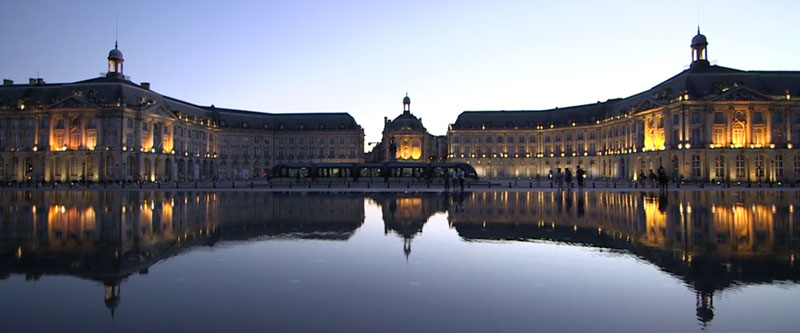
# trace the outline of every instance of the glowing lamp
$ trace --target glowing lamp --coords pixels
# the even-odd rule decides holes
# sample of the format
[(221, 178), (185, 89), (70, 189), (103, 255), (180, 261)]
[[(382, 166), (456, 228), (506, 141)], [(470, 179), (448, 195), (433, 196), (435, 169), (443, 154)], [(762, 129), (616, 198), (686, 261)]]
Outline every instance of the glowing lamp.
[(685, 146), (686, 149), (690, 149), (691, 148), (691, 144), (690, 143), (686, 143)]
[(792, 149), (793, 146), (792, 143), (787, 143), (787, 149)]

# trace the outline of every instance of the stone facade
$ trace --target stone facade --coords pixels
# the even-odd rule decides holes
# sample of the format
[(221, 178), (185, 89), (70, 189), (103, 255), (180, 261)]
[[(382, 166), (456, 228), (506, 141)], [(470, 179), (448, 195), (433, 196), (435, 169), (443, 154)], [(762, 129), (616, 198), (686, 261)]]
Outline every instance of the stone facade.
[(393, 120), (384, 119), (384, 127), (381, 140), (369, 155), (368, 160), (375, 162), (382, 162), (392, 160), (422, 162), (443, 161), (446, 157), (446, 137), (431, 135), (423, 125), (421, 119), (410, 113), (410, 98), (406, 95), (403, 100), (403, 113)]
[(786, 181), (800, 179), (800, 151), (792, 145), (800, 142), (800, 103), (791, 96), (800, 92), (800, 72), (744, 71), (713, 65), (706, 60), (707, 44), (705, 36), (698, 34), (692, 41), (693, 61), (690, 68), (645, 92), (626, 98), (567, 108), (538, 111), (489, 111), (463, 112), (447, 132), (449, 160), (469, 163), (475, 167), (479, 176), (494, 178), (526, 178), (547, 177), (557, 169), (583, 167), (589, 177), (610, 178), (635, 180), (663, 166), (670, 178), (698, 181)]
[(135, 84), (122, 74), (122, 54), (116, 47), (109, 54), (109, 73), (103, 77), (72, 83), (48, 84), (40, 79), (31, 79), (28, 84), (17, 84), (5, 79), (0, 92), (0, 179), (7, 181), (97, 181), (114, 180), (137, 181), (188, 181), (222, 179), (257, 179), (265, 177), (272, 164), (289, 162), (363, 162), (363, 129), (347, 113), (274, 114), (199, 106), (155, 93), (148, 83)]

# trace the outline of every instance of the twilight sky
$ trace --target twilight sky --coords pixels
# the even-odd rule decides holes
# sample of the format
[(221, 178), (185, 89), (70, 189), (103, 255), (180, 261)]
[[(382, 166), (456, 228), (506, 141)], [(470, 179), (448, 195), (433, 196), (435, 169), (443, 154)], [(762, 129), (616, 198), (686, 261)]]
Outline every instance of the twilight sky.
[(718, 65), (748, 70), (800, 70), (800, 45), (798, 41), (800, 1), (708, 1), (686, 0), (664, 1), (429, 1), (238, 1), (54, 1), (30, 0), (0, 2), (0, 76), (23, 83), (38, 73), (47, 83), (72, 82), (95, 77), (107, 70), (106, 57), (115, 40), (115, 16), (119, 14), (119, 45), (125, 56), (125, 73), (135, 82), (151, 82), (153, 91), (197, 104), (271, 112), (349, 112), (365, 130), (367, 142), (379, 141), (384, 116), (394, 118), (402, 112), (402, 98), (407, 90), (412, 100), (412, 113), (422, 118), (430, 133), (443, 135), (461, 111), (539, 109), (585, 104), (639, 93), (682, 71), (691, 62), (689, 43), (696, 31), (699, 1), (701, 30), (709, 39), (709, 59)]

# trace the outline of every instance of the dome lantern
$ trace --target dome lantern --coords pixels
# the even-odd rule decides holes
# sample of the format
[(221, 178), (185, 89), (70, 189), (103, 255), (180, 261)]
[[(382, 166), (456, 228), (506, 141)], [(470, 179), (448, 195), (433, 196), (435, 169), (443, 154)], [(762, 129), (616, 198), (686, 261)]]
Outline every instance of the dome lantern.
[(109, 53), (107, 58), (108, 60), (108, 76), (117, 75), (123, 75), (123, 68), (124, 58), (122, 52), (118, 48), (118, 44), (115, 40), (115, 47)]
[(692, 50), (692, 63), (703, 62), (708, 63), (707, 49), (708, 43), (706, 36), (700, 33), (699, 25), (697, 29), (697, 34), (692, 38), (690, 46)]

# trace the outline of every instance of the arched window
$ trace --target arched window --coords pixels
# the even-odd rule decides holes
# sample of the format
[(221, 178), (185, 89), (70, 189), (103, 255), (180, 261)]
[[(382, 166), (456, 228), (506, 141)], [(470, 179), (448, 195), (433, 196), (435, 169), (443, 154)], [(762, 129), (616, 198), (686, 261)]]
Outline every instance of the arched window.
[(735, 147), (743, 147), (746, 141), (745, 128), (744, 124), (740, 122), (733, 124), (732, 137), (732, 142)]

